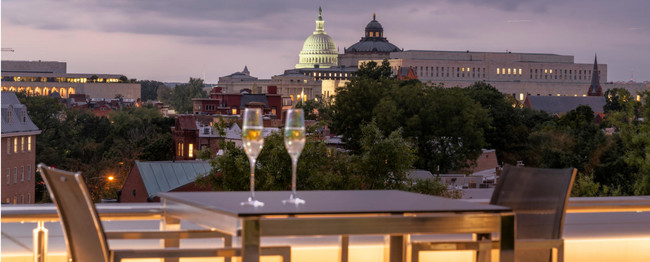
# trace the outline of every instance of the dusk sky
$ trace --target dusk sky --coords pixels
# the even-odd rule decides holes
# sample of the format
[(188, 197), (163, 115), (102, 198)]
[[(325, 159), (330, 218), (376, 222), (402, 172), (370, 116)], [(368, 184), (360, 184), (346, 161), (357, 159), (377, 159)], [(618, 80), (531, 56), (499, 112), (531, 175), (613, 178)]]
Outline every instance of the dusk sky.
[(124, 74), (130, 78), (186, 83), (190, 77), (206, 78), (206, 83), (217, 83), (218, 77), (242, 70), (247, 64), (252, 76), (269, 78), (295, 66), (304, 41), (314, 30), (318, 6), (322, 6), (326, 32), (333, 37), (340, 51), (360, 40), (374, 12), (384, 28), (384, 34), (390, 42), (405, 50), (475, 51), (549, 53), (574, 56), (576, 63), (592, 63), (596, 52), (600, 63), (608, 64), (608, 81), (628, 81), (633, 75), (636, 82), (650, 81), (650, 0), (404, 0), (316, 1), (296, 0), (284, 1), (246, 0), (219, 1), (213, 0), (164, 0), (136, 1), (114, 0), (109, 1), (91, 0), (60, 1), (44, 0), (1, 0), (1, 44), (3, 48), (13, 48), (15, 52), (2, 52), (2, 60), (38, 60), (67, 62), (68, 73), (105, 73)]

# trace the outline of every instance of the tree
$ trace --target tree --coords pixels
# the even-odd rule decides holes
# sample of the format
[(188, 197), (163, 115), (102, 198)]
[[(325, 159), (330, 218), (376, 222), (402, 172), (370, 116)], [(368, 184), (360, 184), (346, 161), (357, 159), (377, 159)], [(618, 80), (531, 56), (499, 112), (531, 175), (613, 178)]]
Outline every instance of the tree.
[(158, 100), (158, 89), (164, 86), (164, 83), (156, 81), (150, 80), (145, 80), (143, 81), (138, 81), (141, 85), (141, 97), (143, 101)]
[(203, 98), (207, 97), (207, 93), (203, 89), (204, 85), (202, 79), (194, 78), (190, 78), (189, 82), (185, 84), (178, 85), (172, 89), (168, 97), (165, 89), (159, 87), (159, 97), (163, 102), (172, 106), (177, 112), (182, 113), (192, 113), (193, 105), (192, 98)]

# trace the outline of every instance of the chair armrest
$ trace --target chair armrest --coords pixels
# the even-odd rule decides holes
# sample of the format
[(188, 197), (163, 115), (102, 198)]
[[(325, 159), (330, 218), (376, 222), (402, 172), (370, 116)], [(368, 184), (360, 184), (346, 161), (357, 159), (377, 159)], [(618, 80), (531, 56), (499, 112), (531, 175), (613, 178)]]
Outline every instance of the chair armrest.
[(231, 238), (232, 236), (222, 232), (209, 230), (172, 230), (168, 231), (106, 231), (105, 234), (108, 239), (182, 239), (205, 238)]

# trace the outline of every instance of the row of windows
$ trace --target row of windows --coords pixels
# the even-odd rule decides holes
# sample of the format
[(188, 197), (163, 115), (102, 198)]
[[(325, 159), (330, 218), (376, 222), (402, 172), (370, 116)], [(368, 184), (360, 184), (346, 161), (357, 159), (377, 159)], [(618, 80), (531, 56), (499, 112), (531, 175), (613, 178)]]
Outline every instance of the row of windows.
[(520, 68), (516, 69), (518, 68), (497, 68), (496, 70), (496, 74), (499, 75), (522, 75), (522, 69)]
[(322, 72), (315, 73), (317, 72), (312, 72), (314, 73), (305, 74), (314, 77), (333, 77), (346, 78), (350, 75), (347, 73), (339, 73), (333, 72), (335, 73), (330, 72), (320, 73)]
[(451, 77), (462, 77), (481, 78), (485, 78), (486, 74), (486, 68), (464, 67), (442, 67), (416, 66), (414, 68), (414, 72), (417, 76), (426, 77)]
[(562, 69), (558, 70), (548, 69), (530, 69), (530, 79), (548, 79), (581, 80), (589, 80), (592, 74), (592, 70), (578, 70), (566, 69), (562, 70)]
[(11, 202), (11, 197), (6, 197), (5, 200), (6, 203), (19, 204), (31, 203), (31, 193), (28, 193), (27, 196), (27, 202), (25, 202), (25, 196), (21, 194), (20, 197), (20, 201), (18, 201), (18, 196), (14, 196), (13, 198), (13, 202)]
[(26, 152), (24, 151), (31, 152), (32, 150), (32, 136), (19, 136), (21, 137), (6, 138), (7, 150), (7, 154), (15, 153), (22, 152)]
[[(24, 182), (25, 180), (25, 176), (26, 174), (26, 179), (27, 181), (31, 181), (32, 175), (32, 166), (28, 165), (26, 170), (25, 166), (21, 166), (20, 169), (20, 182)], [(12, 178), (11, 173), (12, 175), (12, 168), (7, 168), (6, 171), (6, 183), (7, 185), (11, 185)], [(18, 169), (18, 167), (14, 167), (13, 170), (13, 184), (14, 184), (18, 183), (19, 179), (18, 174), (19, 174)]]
[(40, 96), (41, 95), (46, 96), (54, 92), (58, 92), (62, 98), (67, 98), (68, 95), (75, 94), (75, 88), (71, 87), (68, 88), (64, 87), (59, 88), (55, 87), (17, 87), (9, 86), (11, 87), (2, 86), (2, 91), (19, 92), (25, 92), (28, 96), (36, 95)]
[(1, 81), (26, 82), (57, 82), (62, 83), (66, 82), (73, 83), (85, 83), (89, 82), (108, 83), (116, 83), (121, 81), (116, 78), (98, 78), (93, 77), (87, 78), (79, 78), (57, 77), (28, 77), (22, 76), (24, 77), (18, 76), (2, 76)]

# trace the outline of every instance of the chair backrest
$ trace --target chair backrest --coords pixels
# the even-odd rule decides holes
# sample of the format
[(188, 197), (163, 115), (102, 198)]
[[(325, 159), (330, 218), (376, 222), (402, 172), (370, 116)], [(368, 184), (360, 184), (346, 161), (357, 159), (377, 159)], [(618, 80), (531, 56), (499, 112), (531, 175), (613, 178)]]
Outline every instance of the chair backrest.
[(517, 167), (506, 165), (502, 171), (490, 202), (492, 204), (511, 207), (516, 215), (516, 233), (518, 239), (560, 239), (562, 235), (563, 225), (566, 207), (575, 176), (577, 172), (575, 168), (559, 169), (533, 168)]
[(102, 224), (97, 213), (95, 206), (80, 173), (74, 173), (49, 167), (39, 163), (38, 167), (50, 193), (52, 199), (56, 206), (66, 241), (68, 253), (73, 262), (94, 261), (108, 262), (110, 257), (107, 243)]

